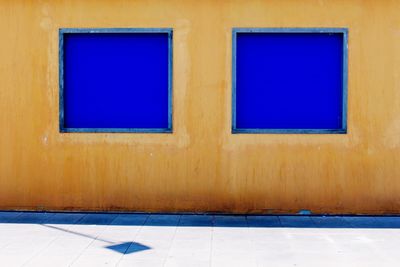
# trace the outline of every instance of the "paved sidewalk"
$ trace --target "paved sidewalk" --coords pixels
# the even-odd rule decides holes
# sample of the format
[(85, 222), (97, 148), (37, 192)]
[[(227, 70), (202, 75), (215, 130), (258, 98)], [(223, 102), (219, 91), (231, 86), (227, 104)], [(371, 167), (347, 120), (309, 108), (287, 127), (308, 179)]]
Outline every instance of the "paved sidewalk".
[(296, 216), (251, 216), (126, 214), (0, 212), (0, 266), (123, 266), (230, 266), (269, 266), (274, 267), (287, 266), (306, 267), (349, 266), (354, 267), (381, 266), (400, 266), (400, 217), (346, 217)]

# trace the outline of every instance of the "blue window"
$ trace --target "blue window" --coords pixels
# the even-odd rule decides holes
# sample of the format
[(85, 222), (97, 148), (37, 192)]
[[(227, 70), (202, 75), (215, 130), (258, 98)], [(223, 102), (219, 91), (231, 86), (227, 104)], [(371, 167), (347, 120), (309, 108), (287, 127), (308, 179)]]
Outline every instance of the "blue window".
[(60, 45), (60, 132), (132, 132), (167, 133), (172, 132), (172, 29), (59, 29)]
[(275, 28), (251, 29), (238, 28), (233, 30), (232, 122), (232, 133), (347, 133), (347, 29), (337, 29), (325, 28), (319, 29), (287, 28), (279, 29)]

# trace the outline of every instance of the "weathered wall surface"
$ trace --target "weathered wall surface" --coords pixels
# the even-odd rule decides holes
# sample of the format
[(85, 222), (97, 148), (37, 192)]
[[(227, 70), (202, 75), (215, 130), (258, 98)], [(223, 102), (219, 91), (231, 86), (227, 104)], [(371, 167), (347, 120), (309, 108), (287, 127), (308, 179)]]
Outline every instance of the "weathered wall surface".
[[(34, 1), (0, 0), (0, 209), (77, 210), (184, 211), (257, 212), (261, 213), (282, 212), (296, 212), (302, 209), (308, 209), (315, 213), (400, 213), (400, 1), (321, 1), (163, 1), (116, 1), (112, 0), (92, 1)], [(343, 135), (244, 135), (230, 133), (231, 113), (231, 27), (349, 27), (349, 40), (348, 135)], [(58, 130), (58, 31), (59, 27), (174, 27), (173, 134), (61, 134)]]

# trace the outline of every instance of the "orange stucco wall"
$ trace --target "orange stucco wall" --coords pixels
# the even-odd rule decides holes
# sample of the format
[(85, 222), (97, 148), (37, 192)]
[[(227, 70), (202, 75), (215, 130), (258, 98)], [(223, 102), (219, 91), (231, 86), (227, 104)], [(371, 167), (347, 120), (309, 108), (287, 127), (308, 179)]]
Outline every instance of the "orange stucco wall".
[[(400, 1), (347, 0), (313, 1), (282, 0), (270, 1), (174, 1), (69, 0), (57, 1), (0, 0), (0, 209), (67, 210), (94, 210), (228, 212), (252, 213), (295, 212), (304, 209), (317, 213), (400, 213)], [(349, 27), (348, 135), (251, 135), (234, 135), (230, 133), (231, 111), (231, 27)], [(61, 134), (58, 130), (58, 30), (62, 27), (172, 27), (174, 31), (173, 116), (174, 134)]]

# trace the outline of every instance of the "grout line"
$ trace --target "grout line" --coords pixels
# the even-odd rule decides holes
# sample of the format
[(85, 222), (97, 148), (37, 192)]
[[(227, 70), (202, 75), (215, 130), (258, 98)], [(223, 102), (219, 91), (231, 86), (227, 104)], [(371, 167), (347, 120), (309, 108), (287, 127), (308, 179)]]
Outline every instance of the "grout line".
[[(83, 254), (98, 238), (107, 228), (108, 227), (114, 222), (114, 220), (119, 216), (117, 215), (110, 221), (102, 231), (99, 231), (95, 238), (93, 238), (93, 239), (78, 255), (69, 265), (70, 266), (74, 265), (75, 263)], [(103, 226), (102, 224), (101, 226)]]
[[(12, 220), (14, 220), (21, 216), (22, 214), (22, 212), (17, 212), (16, 211), (17, 215), (11, 218), (10, 218), (3, 223), (8, 224), (12, 223)], [(1, 244), (0, 249), (6, 248), (11, 242), (12, 244), (12, 240), (10, 240), (6, 241), (2, 246)]]
[[(249, 227), (248, 216), (246, 216), (247, 230), (247, 235), (250, 240), (250, 253), (256, 251), (257, 246), (256, 245), (254, 240), (251, 235), (251, 230), (252, 228), (254, 232), (256, 228)], [(250, 256), (253, 256), (254, 262), (256, 266), (261, 266), (261, 264), (259, 264), (259, 260), (254, 254)]]
[(212, 266), (212, 262), (213, 256), (212, 258), (213, 252), (213, 248), (214, 232), (215, 221), (215, 217), (216, 216), (212, 215), (212, 219), (211, 232), (211, 237), (210, 254), (209, 265), (210, 267)]
[[(28, 264), (39, 255), (44, 251), (52, 244), (62, 236), (62, 233), (59, 233), (59, 234), (55, 236), (56, 237), (47, 244), (43, 249), (39, 251), (24, 263), (20, 266), (24, 266)], [(84, 218), (87, 214), (83, 214), (83, 215), (80, 219), (75, 222), (69, 225), (75, 225)], [(56, 216), (56, 213), (53, 213), (51, 217)], [(43, 222), (40, 224), (43, 225)]]
[(73, 224), (73, 225), (77, 225), (79, 223), (85, 218), (89, 215), (86, 213), (87, 214), (83, 214), (83, 215), (78, 221)]
[(169, 247), (167, 255), (164, 260), (163, 266), (165, 266), (168, 260), (172, 247), (173, 244), (175, 240), (175, 238), (178, 228), (179, 225), (182, 217), (182, 215), (179, 215), (179, 218), (177, 224), (176, 224), (174, 233)]
[[(33, 259), (38, 255), (52, 244), (59, 236), (57, 235), (52, 239), (38, 251), (35, 253), (28, 259), (23, 263), (22, 264), (21, 266), (25, 266)], [(44, 217), (45, 218), (41, 220), (40, 219), (38, 223), (34, 223), (31, 225), (42, 225), (48, 217), (49, 218), (53, 217), (56, 215), (54, 214), (49, 214), (45, 213)]]
[(253, 261), (254, 261), (255, 265), (258, 266), (257, 262), (257, 258), (256, 258), (254, 253), (255, 249), (253, 249), (253, 247), (255, 248), (254, 242), (251, 237), (250, 229), (248, 220), (248, 216), (245, 216), (246, 226), (246, 238), (248, 239), (250, 247), (248, 248), (250, 249), (249, 252), (250, 255), (248, 255), (249, 257), (250, 262)]
[[(20, 265), (22, 266), (26, 265), (29, 261), (46, 248), (53, 242), (56, 237), (49, 241), (49, 243), (45, 244), (40, 250), (35, 253), (30, 257), (23, 263)], [(43, 221), (45, 221), (46, 218), (55, 216), (54, 214), (50, 214), (46, 213), (42, 216), (45, 218), (39, 220), (38, 222), (28, 223), (28, 225), (37, 226), (37, 225), (41, 225)], [(11, 241), (1, 248), (3, 249), (7, 247), (8, 246), (13, 242)], [(15, 217), (12, 219), (16, 219), (22, 216), (23, 212)], [(17, 222), (16, 224), (22, 224)]]
[(4, 221), (4, 223), (12, 223), (12, 220), (15, 220), (20, 217), (23, 213), (21, 212), (16, 212), (15, 216), (12, 217), (7, 220)]
[(33, 255), (24, 263), (20, 266), (26, 266), (28, 264), (39, 255), (49, 247), (50, 247), (50, 245), (54, 243), (61, 235), (61, 232), (60, 234), (55, 236), (52, 240), (49, 241), (47, 245), (45, 245), (42, 249), (38, 251)]
[(282, 228), (283, 227), (282, 222), (280, 216), (277, 216), (278, 222), (279, 222), (279, 226)]

